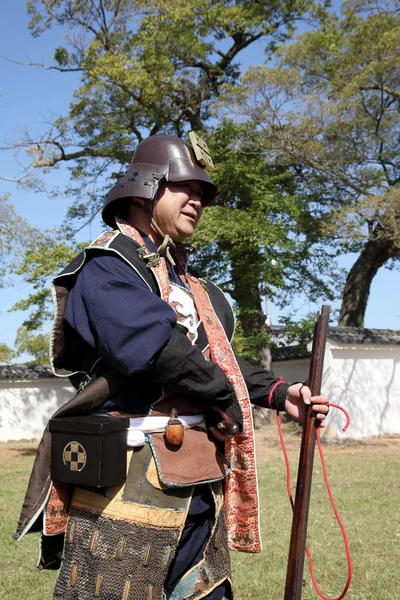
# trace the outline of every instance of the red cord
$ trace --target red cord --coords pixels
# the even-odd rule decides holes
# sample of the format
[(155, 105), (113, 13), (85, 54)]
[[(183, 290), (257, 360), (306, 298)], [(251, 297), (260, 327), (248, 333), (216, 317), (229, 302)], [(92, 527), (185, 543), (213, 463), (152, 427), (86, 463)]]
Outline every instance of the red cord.
[[(346, 552), (348, 568), (348, 577), (344, 588), (341, 594), (334, 598), (330, 598), (324, 595), (321, 591), (316, 580), (313, 568), (312, 560), (310, 552), (307, 545), (305, 549), (308, 559), (311, 578), (315, 589), (318, 595), (324, 600), (341, 600), (346, 594), (352, 579), (352, 565), (348, 537), (334, 501), (328, 478), (326, 465), (323, 452), (320, 436), (319, 428), (317, 425), (316, 430), (316, 438), (322, 466), (324, 480), (335, 516), (339, 524), (343, 536)], [(294, 509), (294, 503), (291, 491), (290, 476), (290, 465), (286, 447), (284, 441), (279, 411), (277, 411), (277, 423), (280, 440), (286, 465), (287, 476), (286, 478), (287, 492), (293, 511)], [(346, 415), (346, 424), (343, 428), (344, 432), (350, 424), (350, 417), (347, 411), (342, 407), (333, 403), (328, 403), (328, 405), (339, 409)], [(268, 398), (269, 405), (271, 404), (272, 394), (276, 386), (284, 381), (278, 381), (272, 389)]]
[(279, 377), (279, 378), (272, 387), (268, 396), (268, 405), (271, 410), (272, 404), (272, 400), (273, 394), (276, 388), (280, 385), (285, 384), (285, 382), (282, 377)]

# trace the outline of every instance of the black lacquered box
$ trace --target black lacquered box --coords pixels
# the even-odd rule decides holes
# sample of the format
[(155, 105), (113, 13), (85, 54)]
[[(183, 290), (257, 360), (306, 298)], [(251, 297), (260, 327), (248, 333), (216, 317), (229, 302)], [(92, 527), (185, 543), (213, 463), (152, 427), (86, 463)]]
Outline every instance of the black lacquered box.
[(51, 419), (49, 426), (52, 437), (51, 466), (51, 475), (54, 482), (65, 482), (73, 484), (94, 487), (104, 487), (124, 482), (126, 478), (127, 456), (127, 431), (129, 427), (129, 418), (123, 417), (91, 416), (92, 415)]

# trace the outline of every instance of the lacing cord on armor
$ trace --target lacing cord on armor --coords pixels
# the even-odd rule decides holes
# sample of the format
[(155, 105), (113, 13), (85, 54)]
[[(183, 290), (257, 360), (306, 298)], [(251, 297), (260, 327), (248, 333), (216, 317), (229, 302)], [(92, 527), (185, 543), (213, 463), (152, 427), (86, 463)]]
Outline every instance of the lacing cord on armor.
[(170, 249), (174, 249), (176, 247), (175, 243), (169, 235), (165, 235), (161, 229), (158, 225), (154, 217), (151, 215), (151, 225), (161, 237), (163, 240), (160, 246), (158, 247), (157, 251), (160, 255), (165, 256), (172, 266), (175, 266), (176, 264), (171, 254)]
[[(312, 582), (317, 593), (323, 600), (341, 600), (346, 594), (352, 579), (352, 565), (348, 537), (343, 523), (339, 515), (328, 479), (327, 470), (321, 442), (319, 425), (317, 423), (316, 428), (316, 439), (322, 467), (324, 480), (335, 516), (341, 530), (345, 546), (348, 569), (348, 575), (346, 583), (343, 590), (340, 595), (334, 598), (330, 598), (324, 595), (320, 589), (315, 577), (311, 555), (308, 547), (306, 545), (305, 549), (309, 563), (309, 568)], [(290, 464), (288, 455), (284, 440), (280, 416), (277, 409), (277, 426), (286, 466), (286, 482), (288, 495), (291, 505), (293, 511), (294, 509), (294, 503), (291, 491), (290, 470)], [(342, 431), (346, 431), (350, 424), (350, 417), (348, 412), (342, 407), (334, 403), (328, 403), (327, 405), (341, 410), (346, 415), (346, 423)], [(268, 405), (271, 409), (273, 394), (276, 387), (284, 383), (283, 379), (279, 378), (270, 391), (268, 398)]]

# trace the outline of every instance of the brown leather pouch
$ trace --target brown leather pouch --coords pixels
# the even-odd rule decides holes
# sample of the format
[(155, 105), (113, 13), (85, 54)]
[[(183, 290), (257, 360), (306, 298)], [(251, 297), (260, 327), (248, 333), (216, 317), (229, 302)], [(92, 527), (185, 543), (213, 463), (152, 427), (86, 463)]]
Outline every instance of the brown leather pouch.
[(229, 472), (229, 465), (224, 456), (219, 452), (215, 443), (204, 429), (194, 427), (185, 430), (183, 442), (179, 447), (169, 445), (166, 441), (164, 433), (153, 433), (149, 437), (159, 477), (162, 483), (169, 487), (180, 487), (224, 479)]

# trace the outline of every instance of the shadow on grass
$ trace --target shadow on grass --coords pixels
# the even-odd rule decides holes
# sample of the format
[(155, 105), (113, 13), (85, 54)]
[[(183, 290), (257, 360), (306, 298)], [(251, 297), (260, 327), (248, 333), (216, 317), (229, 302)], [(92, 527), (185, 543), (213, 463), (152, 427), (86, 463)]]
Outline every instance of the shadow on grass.
[(6, 463), (14, 457), (30, 457), (35, 456), (38, 447), (38, 443), (32, 442), (26, 441), (28, 442), (22, 441), (24, 442), (12, 442), (0, 443), (0, 462), (5, 464)]
[(361, 438), (348, 438), (336, 440), (337, 439), (331, 440), (329, 439), (325, 440), (322, 436), (321, 440), (324, 445), (334, 447), (334, 446), (351, 447), (363, 447), (378, 446), (382, 447), (384, 446), (393, 447), (393, 444), (400, 444), (400, 435), (397, 434), (387, 435), (383, 435)]
[(18, 453), (22, 456), (35, 456), (37, 451), (37, 449), (35, 448), (30, 448), (32, 449), (17, 450)]

